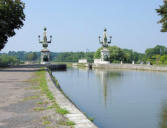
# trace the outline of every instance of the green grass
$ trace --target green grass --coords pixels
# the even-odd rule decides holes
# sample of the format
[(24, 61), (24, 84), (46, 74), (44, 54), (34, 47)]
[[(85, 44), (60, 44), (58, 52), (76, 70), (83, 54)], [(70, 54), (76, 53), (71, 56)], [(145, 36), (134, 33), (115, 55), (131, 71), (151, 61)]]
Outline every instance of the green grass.
[(65, 109), (58, 107), (56, 110), (56, 112), (63, 115), (68, 114), (70, 113)]
[(51, 121), (49, 121), (49, 117), (45, 116), (43, 117), (42, 118), (43, 122), (42, 123), (43, 125), (47, 125), (51, 124)]
[(37, 79), (35, 80), (39, 82), (39, 85), (42, 91), (42, 93), (44, 93), (47, 97), (49, 100), (54, 100), (54, 97), (50, 90), (48, 89), (47, 82), (45, 76), (46, 71), (40, 71), (36, 72)]
[(48, 109), (56, 109), (56, 112), (63, 115), (68, 114), (70, 113), (65, 109), (61, 108), (60, 107), (55, 101), (52, 105), (47, 108)]
[(92, 122), (94, 122), (94, 118), (89, 116), (85, 113), (83, 114)]
[(90, 117), (87, 118), (92, 122), (94, 122), (94, 118)]
[(47, 101), (41, 102), (43, 101), (40, 101), (36, 103), (39, 105), (44, 105), (49, 103)]
[(23, 101), (34, 100), (39, 98), (39, 96), (31, 96), (24, 98)]
[(70, 121), (63, 121), (58, 124), (62, 125), (69, 126), (74, 126), (76, 124), (74, 122)]
[(34, 111), (40, 112), (38, 111), (44, 111), (46, 109), (42, 107), (37, 107), (33, 109), (35, 110)]
[[(41, 94), (45, 95), (47, 97), (48, 101), (45, 102), (41, 101), (37, 102), (38, 105), (51, 104), (51, 105), (46, 108), (44, 107), (38, 107), (34, 108), (34, 111), (42, 111), (50, 109), (52, 109), (57, 113), (63, 115), (70, 113), (65, 109), (61, 108), (57, 103), (55, 99), (53, 94), (52, 93), (49, 89), (47, 83), (46, 76), (46, 72), (45, 70), (41, 70), (37, 72), (36, 73), (36, 77), (31, 81), (34, 86), (34, 87), (38, 88), (39, 87), (40, 91), (41, 89)], [(46, 126), (48, 127), (46, 128), (52, 128), (49, 126), (51, 123), (48, 118), (49, 117), (43, 117), (42, 120), (43, 120), (42, 124)], [(68, 121), (61, 122), (61, 124), (66, 126), (71, 126), (73, 128), (73, 127), (75, 124), (74, 122), (70, 121), (66, 120)], [(39, 97), (31, 96), (33, 97), (26, 98), (29, 99), (34, 99)], [(57, 80), (55, 78), (57, 86), (59, 87), (59, 84)], [(37, 85), (38, 85), (40, 86), (36, 86)]]
[(51, 122), (47, 120), (45, 120), (44, 122), (43, 120), (43, 125), (47, 125), (51, 124)]
[[(37, 80), (41, 89), (42, 93), (44, 93), (51, 102), (53, 104), (47, 108), (49, 109), (55, 109), (57, 113), (64, 115), (69, 113), (66, 109), (60, 108), (60, 107), (56, 102), (54, 97), (51, 91), (48, 89), (46, 77), (46, 71), (42, 70), (41, 70), (37, 72), (36, 73), (36, 77), (37, 75), (36, 82)], [(58, 82), (57, 83), (58, 85)]]

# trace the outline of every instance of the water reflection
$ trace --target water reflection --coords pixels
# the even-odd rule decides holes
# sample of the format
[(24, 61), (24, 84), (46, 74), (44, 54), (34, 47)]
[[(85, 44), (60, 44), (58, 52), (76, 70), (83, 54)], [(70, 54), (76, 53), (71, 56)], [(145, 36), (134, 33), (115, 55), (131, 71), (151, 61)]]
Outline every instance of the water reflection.
[(167, 103), (164, 103), (162, 107), (161, 119), (160, 124), (160, 128), (167, 128)]
[(110, 72), (106, 70), (98, 70), (100, 69), (96, 70), (98, 69), (94, 70), (95, 73), (98, 79), (99, 79), (103, 89), (103, 93), (105, 106), (109, 103), (106, 103), (112, 101), (109, 99), (107, 99), (111, 97), (112, 90), (109, 89), (109, 88), (113, 83), (114, 85), (116, 81), (121, 79), (122, 75), (123, 76), (121, 72), (110, 71)]
[(99, 70), (77, 69), (72, 68), (67, 70), (67, 72), (59, 72), (53, 73), (59, 81), (61, 87), (68, 97), (84, 112), (91, 117), (94, 117), (94, 122), (101, 128), (167, 128), (167, 74), (165, 73), (146, 72), (138, 71), (116, 70), (110, 70), (112, 71), (104, 70)]

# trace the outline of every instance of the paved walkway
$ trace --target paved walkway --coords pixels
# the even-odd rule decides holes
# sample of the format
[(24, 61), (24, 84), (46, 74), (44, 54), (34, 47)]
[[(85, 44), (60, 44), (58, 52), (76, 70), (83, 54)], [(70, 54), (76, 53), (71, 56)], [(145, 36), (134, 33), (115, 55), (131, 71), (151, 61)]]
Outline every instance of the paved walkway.
[(0, 70), (0, 128), (44, 128), (43, 124), (42, 126), (39, 120), (41, 119), (42, 115), (42, 113), (36, 112), (33, 111), (34, 106), (35, 108), (37, 98), (36, 100), (23, 101), (27, 97), (34, 96), (35, 94), (34, 90), (28, 90), (27, 88), (31, 86), (30, 82), (27, 81), (32, 78), (34, 74), (32, 73), (37, 69), (33, 68), (34, 69), (28, 68), (9, 68), (11, 69)]
[(63, 122), (67, 121), (67, 117), (66, 119), (63, 115), (58, 114), (54, 109), (48, 109), (49, 106), (52, 105), (50, 101), (46, 98), (46, 96), (42, 94), (37, 83), (31, 84), (30, 79), (35, 77), (34, 71), (35, 72), (39, 69), (37, 68), (24, 67), (20, 67), (18, 68), (9, 68), (4, 70), (0, 69), (0, 128), (71, 128), (71, 126), (66, 126), (61, 124), (61, 122)]
[(75, 128), (96, 128), (96, 126), (92, 123), (71, 103), (61, 94), (59, 90), (56, 89), (51, 80), (47, 72), (47, 76), (48, 84), (50, 89), (54, 95), (57, 101), (62, 108), (66, 108), (71, 113), (66, 115), (66, 117), (57, 113), (54, 109), (48, 109), (48, 107), (53, 104), (47, 99), (45, 95), (42, 94), (37, 83), (31, 83), (30, 80), (35, 77), (34, 71), (35, 72), (39, 69), (34, 67), (33, 68), (29, 67), (23, 68), (25, 67), (20, 67), (18, 68), (14, 68), (0, 69), (0, 128), (72, 128), (72, 126), (68, 126), (63, 124), (62, 122), (67, 122), (69, 118), (70, 120), (75, 122), (76, 124)]

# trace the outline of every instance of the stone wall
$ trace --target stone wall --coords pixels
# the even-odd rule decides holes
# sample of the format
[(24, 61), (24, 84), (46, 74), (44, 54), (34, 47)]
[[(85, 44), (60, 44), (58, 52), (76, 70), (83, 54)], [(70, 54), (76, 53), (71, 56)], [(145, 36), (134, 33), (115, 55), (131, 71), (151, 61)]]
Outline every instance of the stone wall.
[(94, 68), (107, 69), (124, 69), (137, 70), (141, 70), (156, 71), (160, 71), (167, 72), (167, 66), (156, 66), (146, 65), (142, 65), (138, 64), (140, 65), (134, 64), (135, 65), (131, 64), (92, 64), (93, 69)]

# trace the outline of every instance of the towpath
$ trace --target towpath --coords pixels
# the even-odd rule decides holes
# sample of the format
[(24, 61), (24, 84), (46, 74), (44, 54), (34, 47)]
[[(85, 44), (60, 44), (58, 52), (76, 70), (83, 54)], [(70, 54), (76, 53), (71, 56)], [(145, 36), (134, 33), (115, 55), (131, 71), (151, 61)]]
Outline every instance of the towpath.
[[(41, 95), (39, 90), (32, 87), (32, 83), (29, 80), (34, 77), (35, 77), (35, 72), (39, 69), (37, 68), (9, 68), (4, 70), (0, 70), (0, 128), (43, 128), (47, 127), (52, 128), (60, 128), (71, 128), (68, 126), (63, 126), (55, 124), (54, 123), (51, 127), (51, 122), (49, 118), (49, 113), (55, 120), (56, 121), (51, 120), (56, 123), (59, 121), (67, 120), (62, 116), (57, 114), (51, 110), (47, 110), (41, 111), (44, 110), (40, 108), (45, 107), (47, 107), (47, 102), (43, 100), (43, 96), (41, 99)], [(45, 105), (42, 103), (46, 103)], [(38, 111), (33, 111), (36, 110)]]

